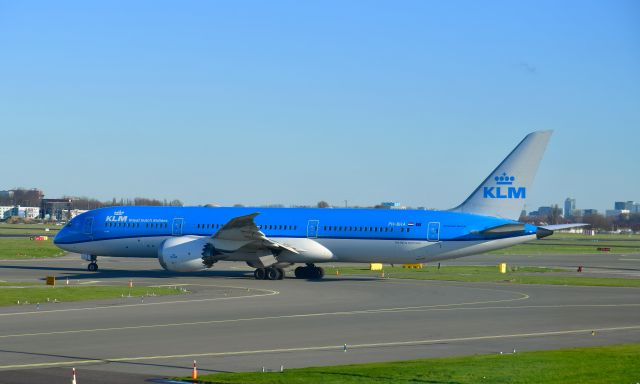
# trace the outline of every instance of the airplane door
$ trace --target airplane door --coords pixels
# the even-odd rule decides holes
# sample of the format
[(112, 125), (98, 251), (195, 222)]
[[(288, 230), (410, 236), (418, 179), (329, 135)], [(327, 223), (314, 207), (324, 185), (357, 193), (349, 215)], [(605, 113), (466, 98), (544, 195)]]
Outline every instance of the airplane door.
[(427, 236), (427, 240), (430, 241), (435, 241), (433, 242), (439, 241), (440, 222), (429, 222), (428, 225)]
[(307, 237), (310, 238), (317, 238), (318, 234), (318, 232), (319, 220), (310, 220), (308, 221), (307, 232)]
[(182, 235), (183, 223), (184, 219), (182, 218), (174, 218), (173, 220), (172, 231), (172, 235), (175, 236), (180, 236)]
[(92, 231), (93, 217), (89, 217), (85, 219), (83, 229), (83, 233), (86, 235), (91, 235), (92, 233)]

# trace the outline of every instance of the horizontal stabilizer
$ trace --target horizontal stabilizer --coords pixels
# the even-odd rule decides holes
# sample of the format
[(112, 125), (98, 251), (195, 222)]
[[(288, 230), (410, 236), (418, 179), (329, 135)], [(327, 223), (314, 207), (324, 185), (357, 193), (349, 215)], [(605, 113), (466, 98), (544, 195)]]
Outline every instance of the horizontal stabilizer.
[(573, 224), (569, 224), (547, 225), (537, 227), (536, 235), (538, 239), (540, 239), (552, 235), (554, 231), (567, 229), (586, 226), (591, 225), (584, 223), (577, 223)]
[(583, 223), (576, 223), (572, 224), (566, 224), (548, 225), (544, 225), (539, 227), (542, 228), (553, 231), (561, 230), (580, 227), (587, 226), (591, 224)]

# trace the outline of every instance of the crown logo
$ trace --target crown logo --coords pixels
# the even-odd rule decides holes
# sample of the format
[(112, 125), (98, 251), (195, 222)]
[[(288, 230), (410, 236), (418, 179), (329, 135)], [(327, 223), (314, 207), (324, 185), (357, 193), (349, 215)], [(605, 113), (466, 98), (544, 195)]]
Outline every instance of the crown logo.
[(503, 174), (499, 176), (495, 176), (495, 180), (498, 185), (512, 185), (515, 178), (514, 176), (508, 176), (504, 171)]

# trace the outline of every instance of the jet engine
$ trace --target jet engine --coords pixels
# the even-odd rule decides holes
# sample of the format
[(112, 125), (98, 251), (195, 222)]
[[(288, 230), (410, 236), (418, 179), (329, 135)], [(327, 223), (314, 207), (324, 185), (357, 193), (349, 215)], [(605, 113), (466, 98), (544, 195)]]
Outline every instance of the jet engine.
[(208, 244), (207, 238), (195, 236), (182, 236), (180, 237), (173, 237), (164, 241), (158, 252), (158, 260), (160, 264), (165, 270), (175, 272), (191, 272), (204, 270), (211, 267), (212, 263), (203, 263), (203, 251)]

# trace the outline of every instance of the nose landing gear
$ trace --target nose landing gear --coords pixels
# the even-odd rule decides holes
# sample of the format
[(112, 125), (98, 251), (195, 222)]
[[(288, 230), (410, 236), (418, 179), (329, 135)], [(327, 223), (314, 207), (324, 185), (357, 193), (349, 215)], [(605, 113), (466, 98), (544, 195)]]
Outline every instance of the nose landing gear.
[(90, 262), (87, 267), (88, 271), (94, 272), (98, 270), (97, 257), (96, 255), (82, 254), (81, 257), (82, 259)]

